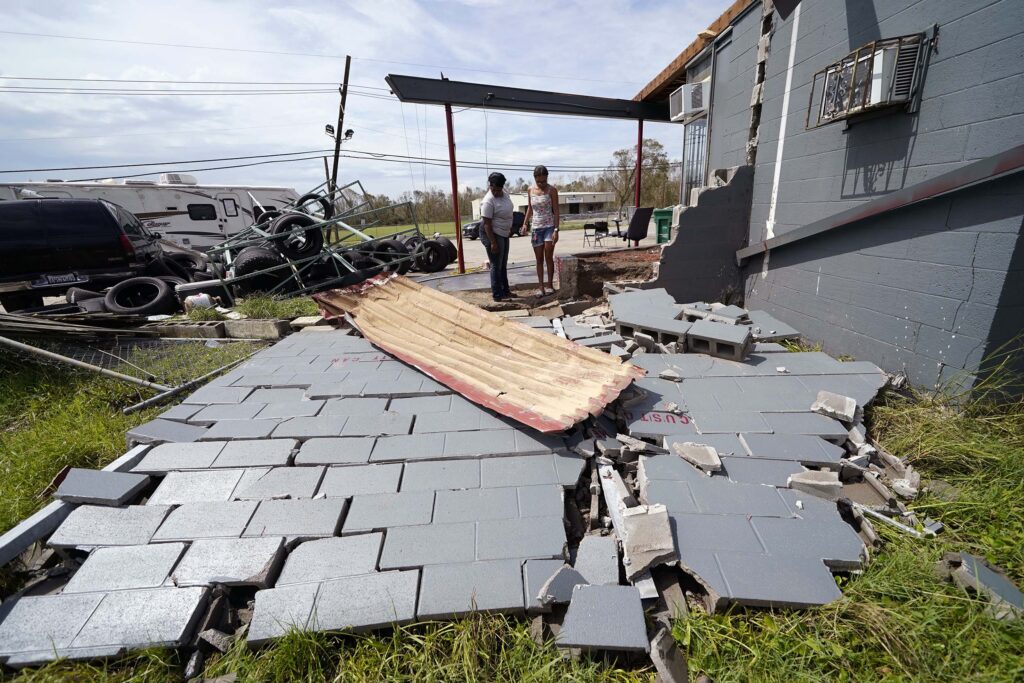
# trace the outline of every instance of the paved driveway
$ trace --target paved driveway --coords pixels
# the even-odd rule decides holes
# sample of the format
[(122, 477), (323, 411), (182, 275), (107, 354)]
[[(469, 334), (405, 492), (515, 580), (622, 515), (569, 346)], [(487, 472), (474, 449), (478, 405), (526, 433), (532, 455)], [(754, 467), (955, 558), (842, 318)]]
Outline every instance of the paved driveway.
[[(591, 238), (590, 244), (584, 244), (584, 231), (580, 229), (562, 231), (555, 251), (556, 255), (591, 252), (624, 247), (628, 244), (621, 239), (609, 238), (605, 239), (600, 247), (596, 246)], [(528, 236), (510, 239), (511, 244), (509, 263), (535, 263), (535, 256)], [(483, 265), (487, 263), (487, 256), (483, 246), (479, 240), (472, 241), (464, 239), (465, 257), (465, 263), (467, 268)], [(647, 239), (640, 241), (642, 246), (654, 245), (655, 241), (655, 235), (652, 227)]]

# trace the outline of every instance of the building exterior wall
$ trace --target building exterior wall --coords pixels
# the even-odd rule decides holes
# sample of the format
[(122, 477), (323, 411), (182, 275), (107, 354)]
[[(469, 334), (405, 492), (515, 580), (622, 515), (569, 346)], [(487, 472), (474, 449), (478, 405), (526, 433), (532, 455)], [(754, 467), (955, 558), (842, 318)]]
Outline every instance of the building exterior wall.
[[(1014, 0), (954, 3), (940, 0), (804, 0), (801, 7), (773, 230), (775, 236), (1024, 143), (1024, 3)], [(905, 371), (913, 383), (927, 387), (977, 370), (981, 360), (1024, 328), (1021, 227), (1024, 222), (1024, 177), (1018, 174), (852, 224), (772, 250), (765, 263), (761, 256), (752, 259), (746, 271), (746, 304), (771, 311), (832, 352), (874, 361), (889, 371)], [(929, 30), (934, 23), (939, 27), (938, 51), (927, 53), (918, 112), (890, 112), (855, 121), (804, 129), (813, 74), (869, 41)], [(748, 238), (750, 244), (767, 240), (779, 134), (794, 15), (776, 23), (767, 69)]]
[[(576, 193), (560, 193), (559, 197), (560, 201), (559, 206), (560, 213), (563, 217), (578, 214), (607, 212), (612, 210), (615, 202), (615, 192), (578, 192)], [(529, 203), (528, 196), (524, 193), (509, 193), (515, 211), (525, 212)], [(480, 219), (480, 206), (483, 198), (477, 198), (472, 201), (472, 215), (474, 220)]]
[(755, 80), (757, 47), (760, 35), (761, 3), (756, 3), (734, 22), (731, 33), (719, 40), (715, 53), (712, 106), (713, 111), (708, 154), (708, 167), (709, 173), (716, 169), (728, 168), (745, 164), (751, 113), (750, 108), (751, 94)]

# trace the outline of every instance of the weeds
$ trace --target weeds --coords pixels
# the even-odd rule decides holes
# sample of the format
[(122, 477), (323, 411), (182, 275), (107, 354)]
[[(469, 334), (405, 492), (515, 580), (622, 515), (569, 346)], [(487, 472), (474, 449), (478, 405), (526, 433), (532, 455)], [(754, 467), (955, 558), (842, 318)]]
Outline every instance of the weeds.
[(253, 296), (242, 301), (236, 306), (235, 310), (249, 318), (256, 319), (291, 319), (302, 316), (318, 315), (319, 310), (315, 302), (307, 298), (284, 299), (270, 296)]
[(226, 319), (225, 316), (214, 308), (194, 308), (186, 314), (187, 319), (191, 321), (201, 322), (210, 321), (221, 321)]

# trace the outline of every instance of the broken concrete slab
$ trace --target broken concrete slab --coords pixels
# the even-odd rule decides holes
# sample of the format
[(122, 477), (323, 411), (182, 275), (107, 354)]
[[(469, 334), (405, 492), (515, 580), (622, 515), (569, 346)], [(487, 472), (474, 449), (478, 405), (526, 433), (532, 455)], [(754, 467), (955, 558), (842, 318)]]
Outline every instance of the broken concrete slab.
[(806, 471), (802, 464), (796, 461), (780, 460), (771, 460), (741, 456), (723, 456), (722, 461), (725, 475), (732, 481), (751, 484), (764, 484), (779, 487), (786, 487), (790, 476)]
[(528, 600), (531, 597), (545, 607), (555, 604), (568, 604), (571, 600), (575, 586), (589, 584), (586, 578), (576, 569), (567, 565), (562, 565), (545, 581), (535, 596), (528, 596)]
[(201, 502), (184, 504), (174, 508), (159, 527), (153, 537), (153, 542), (192, 540), (207, 538), (237, 538), (241, 536), (257, 507), (257, 501), (220, 501), (218, 502)]
[(130, 448), (138, 444), (173, 442), (183, 443), (196, 441), (202, 438), (207, 432), (208, 428), (160, 419), (155, 419), (132, 429), (126, 432), (127, 446)]
[[(215, 440), (224, 440), (265, 439), (282, 423), (277, 420), (263, 419), (243, 420), (224, 420), (214, 423), (198, 440), (206, 441)], [(277, 435), (281, 437), (290, 435)]]
[(433, 619), (452, 618), (475, 612), (487, 611), (496, 612), (523, 612), (523, 582), (519, 560), (500, 560), (480, 562), (433, 564), (424, 567), (417, 611), (418, 619)]
[(817, 496), (826, 500), (835, 501), (842, 496), (843, 486), (839, 479), (839, 474), (833, 471), (825, 470), (811, 470), (794, 474), (787, 479), (787, 483), (790, 488)]
[(848, 396), (844, 396), (828, 391), (823, 390), (818, 392), (817, 396), (810, 407), (810, 411), (847, 422), (854, 422), (858, 414), (858, 405), (856, 400)]
[(129, 650), (147, 647), (178, 647), (187, 640), (206, 600), (206, 589), (157, 588), (151, 589), (30, 597), (18, 599), (0, 626), (0, 659), (6, 659), (9, 666), (18, 667), (43, 663), (57, 658), (80, 659), (101, 656), (115, 656)]
[(386, 626), (406, 624), (415, 618), (420, 574), (419, 570), (380, 572), (325, 581), (320, 586), (310, 620), (310, 628), (317, 630), (344, 630), (357, 632)]
[(799, 434), (817, 436), (836, 444), (841, 445), (848, 437), (848, 430), (835, 419), (817, 413), (803, 412), (794, 412), (790, 413), (762, 413), (762, 416), (772, 431), (776, 433)]
[(259, 588), (267, 588), (273, 584), (284, 557), (283, 539), (278, 537), (206, 539), (193, 542), (172, 573), (171, 578), (176, 586), (206, 586), (217, 584), (228, 586), (253, 586)]
[(329, 538), (307, 541), (297, 546), (289, 555), (275, 585), (282, 586), (298, 583), (318, 582), (345, 577), (371, 573), (375, 571), (383, 540), (383, 533), (370, 533), (351, 536)]
[(752, 330), (754, 339), (759, 342), (775, 342), (783, 340), (799, 339), (800, 332), (787, 324), (775, 318), (765, 311), (757, 310), (750, 310), (747, 314)]
[(130, 589), (156, 588), (164, 585), (175, 565), (186, 548), (185, 543), (157, 543), (145, 545), (112, 547), (101, 547), (93, 551), (60, 592), (65, 593), (101, 592)]
[(226, 469), (224, 470), (202, 470), (182, 472), (171, 472), (167, 474), (147, 501), (146, 506), (178, 505), (196, 502), (229, 501), (245, 469)]
[[(475, 522), (481, 520), (504, 519), (512, 519), (520, 516), (516, 487), (505, 487), (503, 488), (492, 488), (457, 490), (441, 490), (436, 492), (434, 518), (435, 523)], [(561, 514), (560, 508), (557, 514)]]
[(171, 509), (169, 506), (147, 505), (118, 508), (84, 505), (73, 510), (48, 540), (48, 545), (55, 547), (84, 547), (142, 545), (147, 544)]
[(661, 504), (628, 508), (622, 511), (623, 532), (624, 536), (622, 540), (625, 572), (627, 579), (631, 580), (654, 567), (663, 564), (674, 563), (678, 557), (667, 508)]
[(586, 650), (606, 650), (648, 652), (649, 646), (640, 595), (634, 586), (589, 585), (576, 587), (556, 643), (560, 647), (574, 647)]
[[(240, 403), (253, 393), (253, 389), (249, 387), (233, 387), (208, 385), (200, 388), (182, 400), (182, 404), (199, 404), (204, 405)], [(258, 402), (265, 402), (260, 398)]]
[(205, 426), (211, 426), (221, 420), (251, 420), (265, 408), (264, 404), (246, 402), (244, 403), (214, 404), (203, 408), (188, 420), (189, 424)]
[(397, 492), (402, 475), (403, 464), (388, 464), (351, 465), (336, 467), (328, 467), (317, 492), (317, 496), (346, 498), (356, 495)]
[(401, 491), (422, 491), (452, 489), (472, 489), (480, 487), (480, 460), (450, 460), (448, 461), (434, 461), (410, 462), (406, 465), (402, 476)]
[(115, 506), (123, 505), (137, 497), (149, 482), (149, 477), (144, 475), (78, 468), (71, 468), (53, 496), (58, 499), (70, 503)]
[(556, 517), (532, 517), (517, 519), (485, 520), (477, 523), (476, 560), (543, 558), (557, 558), (565, 556), (566, 536), (562, 516)]
[(380, 414), (387, 410), (388, 399), (382, 398), (349, 397), (345, 398), (327, 400), (319, 414), (325, 416), (332, 415), (355, 416), (368, 416)]
[(334, 536), (340, 527), (347, 505), (346, 499), (321, 499), (317, 500), (265, 500), (260, 503), (243, 533), (243, 537), (268, 536), (284, 536), (291, 541)]
[(429, 564), (473, 562), (476, 558), (476, 523), (440, 524), (397, 527), (388, 530), (379, 564), (381, 569), (397, 569), (412, 568)]
[(249, 469), (244, 471), (250, 476), (241, 479), (231, 498), (240, 500), (265, 500), (287, 498), (295, 499), (312, 498), (316, 493), (327, 468), (312, 466), (300, 467), (275, 467), (264, 470)]
[(714, 447), (697, 442), (685, 442), (673, 442), (672, 451), (694, 466), (705, 472), (716, 472), (722, 470), (722, 462)]
[(386, 528), (429, 524), (432, 520), (434, 501), (434, 491), (425, 492), (407, 492), (354, 495), (343, 529), (345, 535), (362, 532), (382, 530)]
[(673, 513), (671, 517), (672, 528), (680, 555), (684, 558), (691, 552), (716, 551), (740, 552), (758, 554), (766, 552), (765, 548), (746, 515), (728, 514), (715, 515), (691, 513)]
[(211, 467), (227, 442), (217, 441), (215, 442), (173, 443), (161, 444), (153, 447), (144, 455), (142, 460), (131, 470), (136, 473), (161, 474), (173, 471), (206, 469)]
[(291, 454), (298, 444), (294, 439), (268, 439), (262, 440), (234, 441), (226, 443), (212, 465), (213, 468), (280, 467), (289, 465), (291, 460)]
[(823, 562), (802, 556), (760, 554), (756, 553), (692, 550), (681, 544), (680, 563), (683, 569), (697, 578), (708, 590), (708, 608), (712, 611), (719, 610), (730, 604), (776, 608), (804, 608), (826, 604), (840, 598), (841, 594), (831, 573)]
[(300, 399), (291, 401), (272, 403), (265, 406), (255, 417), (258, 419), (286, 419), (296, 417), (311, 417), (315, 416), (319, 413), (325, 402), (321, 400)]
[(618, 544), (615, 538), (611, 536), (587, 535), (581, 541), (576, 552), (574, 568), (585, 580), (587, 584), (619, 585), (619, 555)]
[(295, 465), (323, 465), (346, 464), (362, 464), (368, 462), (376, 440), (372, 437), (360, 438), (352, 438), (329, 437), (325, 438), (312, 438), (305, 441), (301, 446), (294, 460)]
[(256, 592), (252, 619), (247, 634), (247, 643), (254, 646), (263, 644), (273, 639), (283, 636), (293, 629), (301, 631), (307, 630), (320, 587), (320, 583), (301, 583)]
[(338, 415), (329, 415), (314, 417), (297, 417), (288, 419), (278, 424), (273, 431), (274, 438), (295, 438), (301, 440), (319, 437), (336, 437), (340, 435), (344, 427), (349, 419), (355, 419), (348, 416)]
[(379, 436), (409, 434), (412, 429), (413, 416), (392, 412), (384, 412), (376, 415), (363, 415), (351, 418), (347, 420), (341, 432), (341, 436)]
[(778, 518), (754, 517), (749, 521), (769, 554), (788, 555), (794, 557), (806, 557), (822, 561), (833, 570), (850, 571), (862, 568), (867, 558), (864, 544), (854, 529), (842, 519), (835, 510), (828, 514), (809, 514), (804, 517)]
[(1001, 620), (1017, 619), (1024, 615), (1024, 593), (1010, 581), (1002, 570), (988, 563), (983, 559), (967, 553), (944, 553), (937, 568), (941, 576), (949, 577), (964, 590), (983, 596), (990, 601), (989, 613), (995, 618)]
[(529, 612), (548, 611), (550, 606), (542, 603), (539, 597), (541, 589), (544, 585), (558, 570), (567, 565), (560, 559), (532, 559), (523, 563), (523, 577), (525, 605)]
[(845, 453), (843, 449), (819, 437), (795, 434), (774, 434), (746, 433), (739, 435), (746, 451), (751, 457), (767, 459), (797, 461), (809, 465), (828, 466), (837, 464)]

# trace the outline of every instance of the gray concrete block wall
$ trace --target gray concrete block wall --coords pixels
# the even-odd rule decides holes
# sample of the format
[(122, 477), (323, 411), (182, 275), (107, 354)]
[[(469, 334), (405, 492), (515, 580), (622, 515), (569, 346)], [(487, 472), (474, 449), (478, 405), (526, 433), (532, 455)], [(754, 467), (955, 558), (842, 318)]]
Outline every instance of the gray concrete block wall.
[[(776, 214), (776, 235), (1020, 144), (1024, 142), (1024, 76), (1019, 67), (1024, 46), (1024, 4), (1014, 0), (962, 3), (928, 0), (875, 0), (859, 4), (856, 13), (848, 14), (846, 0), (819, 0), (802, 5)], [(939, 26), (939, 50), (928, 54), (918, 113), (893, 112), (847, 126), (841, 122), (806, 131), (804, 125), (813, 74), (871, 40), (927, 31), (936, 22)], [(793, 20), (793, 14), (785, 21), (777, 21), (767, 68), (750, 227), (751, 243), (765, 239)], [(754, 69), (754, 57), (749, 57), (749, 69)]]
[(746, 162), (746, 151), (750, 122), (750, 100), (756, 74), (757, 47), (760, 36), (761, 12), (760, 3), (756, 3), (734, 22), (730, 36), (721, 40), (717, 50), (713, 88), (713, 112), (708, 151), (708, 171), (742, 165)]
[(913, 383), (927, 388), (977, 369), (980, 362), (1024, 329), (1024, 242), (1020, 235), (1024, 217), (1024, 177), (1016, 175), (834, 230), (772, 251), (767, 276), (762, 278), (763, 262), (759, 256), (748, 263), (746, 282), (746, 306), (763, 309), (800, 329), (806, 339), (822, 342), (825, 351), (873, 361), (890, 372), (905, 371)]

